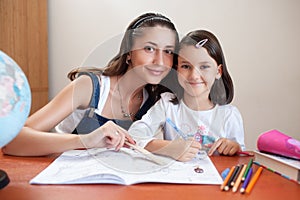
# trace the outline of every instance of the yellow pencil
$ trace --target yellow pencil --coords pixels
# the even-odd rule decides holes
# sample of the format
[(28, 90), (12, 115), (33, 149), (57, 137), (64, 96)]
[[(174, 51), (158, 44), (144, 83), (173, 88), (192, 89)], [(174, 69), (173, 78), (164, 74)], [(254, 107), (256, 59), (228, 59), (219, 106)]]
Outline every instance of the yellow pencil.
[(240, 184), (245, 171), (247, 166), (248, 165), (244, 164), (240, 173), (232, 189), (233, 192), (236, 192), (237, 191)]
[(264, 167), (260, 166), (253, 177), (250, 181), (250, 182), (246, 189), (246, 193), (250, 193), (250, 192), (252, 189), (254, 185), (257, 181), (263, 169), (263, 168)]
[(223, 183), (220, 188), (221, 188), (222, 191), (226, 185), (227, 185), (228, 181), (230, 178), (235, 168), (235, 166), (232, 166), (232, 167), (225, 179)]

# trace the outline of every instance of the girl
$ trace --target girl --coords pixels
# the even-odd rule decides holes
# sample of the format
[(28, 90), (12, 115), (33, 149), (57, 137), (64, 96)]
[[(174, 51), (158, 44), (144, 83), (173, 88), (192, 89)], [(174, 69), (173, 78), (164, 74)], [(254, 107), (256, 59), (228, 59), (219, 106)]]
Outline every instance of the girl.
[[(132, 120), (139, 119), (149, 107), (153, 105), (155, 101), (159, 99), (159, 93), (167, 90), (157, 84), (166, 76), (172, 67), (174, 58), (173, 54), (178, 44), (178, 36), (174, 24), (166, 17), (160, 14), (146, 13), (135, 19), (128, 27), (122, 41), (119, 53), (110, 61), (103, 71), (100, 69), (79, 69), (70, 73), (69, 76), (73, 81), (67, 86), (51, 101), (41, 109), (29, 117), (18, 136), (10, 143), (2, 149), (4, 153), (13, 155), (26, 156), (36, 156), (62, 152), (68, 150), (80, 148), (109, 147), (113, 147), (117, 150), (123, 146), (125, 140), (134, 143), (124, 128), (128, 127)], [(50, 133), (50, 130), (73, 113), (77, 113), (75, 120), (67, 120), (60, 128), (65, 132), (64, 126), (66, 123), (69, 128), (67, 133), (90, 133), (85, 135), (69, 134), (60, 134)], [(89, 125), (84, 124), (90, 121), (94, 128), (89, 129)], [(79, 113), (78, 110), (85, 110)], [(83, 123), (79, 122), (83, 118)], [(96, 119), (96, 124), (92, 121)]]
[[(137, 141), (139, 145), (150, 151), (155, 153), (172, 157), (177, 160), (182, 161), (187, 161), (195, 157), (200, 148), (205, 148), (210, 149), (207, 155), (212, 155), (215, 150), (224, 155), (233, 155), (244, 148), (244, 134), (242, 118), (237, 108), (229, 104), (233, 98), (233, 84), (226, 65), (224, 56), (220, 45), (216, 37), (210, 32), (203, 30), (198, 30), (189, 33), (181, 40), (180, 45), (177, 70), (178, 74), (178, 81), (183, 90), (183, 96), (177, 95), (178, 99), (171, 93), (165, 93), (161, 95), (162, 97), (148, 112), (141, 120), (136, 122), (130, 127), (129, 132)], [(155, 134), (159, 127), (163, 127), (163, 139), (159, 139)]]

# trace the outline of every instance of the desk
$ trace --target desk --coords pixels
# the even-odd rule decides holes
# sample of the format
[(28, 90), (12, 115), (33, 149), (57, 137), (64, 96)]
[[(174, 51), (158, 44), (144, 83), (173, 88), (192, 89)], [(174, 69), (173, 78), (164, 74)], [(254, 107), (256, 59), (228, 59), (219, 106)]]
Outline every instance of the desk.
[[(0, 200), (9, 200), (13, 199), (20, 200), (35, 200), (33, 199), (42, 200), (46, 199), (53, 200), (69, 200), (85, 199), (83, 200), (100, 199), (106, 200), (113, 199), (126, 199), (130, 200), (143, 199), (167, 200), (168, 199), (182, 199), (186, 200), (193, 199), (212, 199), (216, 200), (252, 199), (258, 200), (267, 199), (277, 200), (275, 199), (300, 200), (300, 185), (297, 184), (267, 170), (263, 170), (262, 174), (250, 194), (240, 194), (239, 192), (233, 193), (231, 190), (227, 192), (221, 191), (219, 185), (192, 185), (170, 184), (159, 184), (147, 183), (128, 186), (118, 185), (30, 185), (28, 182), (50, 164), (55, 158), (54, 156), (50, 157), (18, 157), (3, 155), (0, 152), (0, 169), (5, 170), (9, 176), (11, 181), (4, 189), (0, 190)], [(211, 159), (216, 166), (217, 170), (221, 172), (226, 168), (234, 165), (247, 163), (251, 157), (242, 157), (236, 156), (232, 157), (222, 156), (212, 156)]]

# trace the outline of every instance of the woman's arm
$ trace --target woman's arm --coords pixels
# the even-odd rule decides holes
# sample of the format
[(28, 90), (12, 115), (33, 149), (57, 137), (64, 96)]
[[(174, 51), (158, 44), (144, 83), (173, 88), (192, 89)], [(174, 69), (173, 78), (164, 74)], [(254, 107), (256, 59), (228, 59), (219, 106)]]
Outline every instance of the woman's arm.
[[(61, 91), (55, 98), (42, 108), (28, 118), (24, 126), (17, 137), (3, 148), (2, 151), (6, 154), (24, 156), (38, 156), (61, 152), (72, 149), (108, 145), (114, 145), (118, 148), (119, 143), (123, 141), (125, 136), (128, 133), (113, 123), (109, 123), (105, 126), (101, 127), (93, 132), (93, 134), (88, 134), (83, 136), (71, 134), (61, 134), (51, 133), (50, 130), (75, 110), (78, 108), (87, 108), (93, 91), (92, 82), (88, 76), (81, 76), (72, 82)], [(116, 134), (117, 130), (121, 134)], [(81, 144), (83, 140), (85, 144)]]

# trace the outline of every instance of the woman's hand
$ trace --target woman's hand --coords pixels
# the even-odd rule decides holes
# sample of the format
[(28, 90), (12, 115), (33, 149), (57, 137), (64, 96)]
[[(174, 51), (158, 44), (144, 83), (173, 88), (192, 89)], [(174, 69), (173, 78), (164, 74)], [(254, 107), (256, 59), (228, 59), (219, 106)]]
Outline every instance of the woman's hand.
[(80, 137), (82, 143), (85, 148), (94, 148), (98, 147), (103, 148), (103, 147), (110, 148), (115, 148), (115, 150), (119, 150), (124, 145), (125, 141), (127, 141), (133, 144), (135, 144), (134, 140), (130, 137), (127, 131), (111, 121), (108, 121), (100, 127), (92, 132), (88, 134), (82, 135)]
[(227, 155), (231, 156), (235, 154), (239, 151), (241, 150), (240, 146), (237, 142), (224, 138), (220, 138), (213, 144), (208, 153), (209, 157), (210, 156), (217, 150), (219, 154)]

